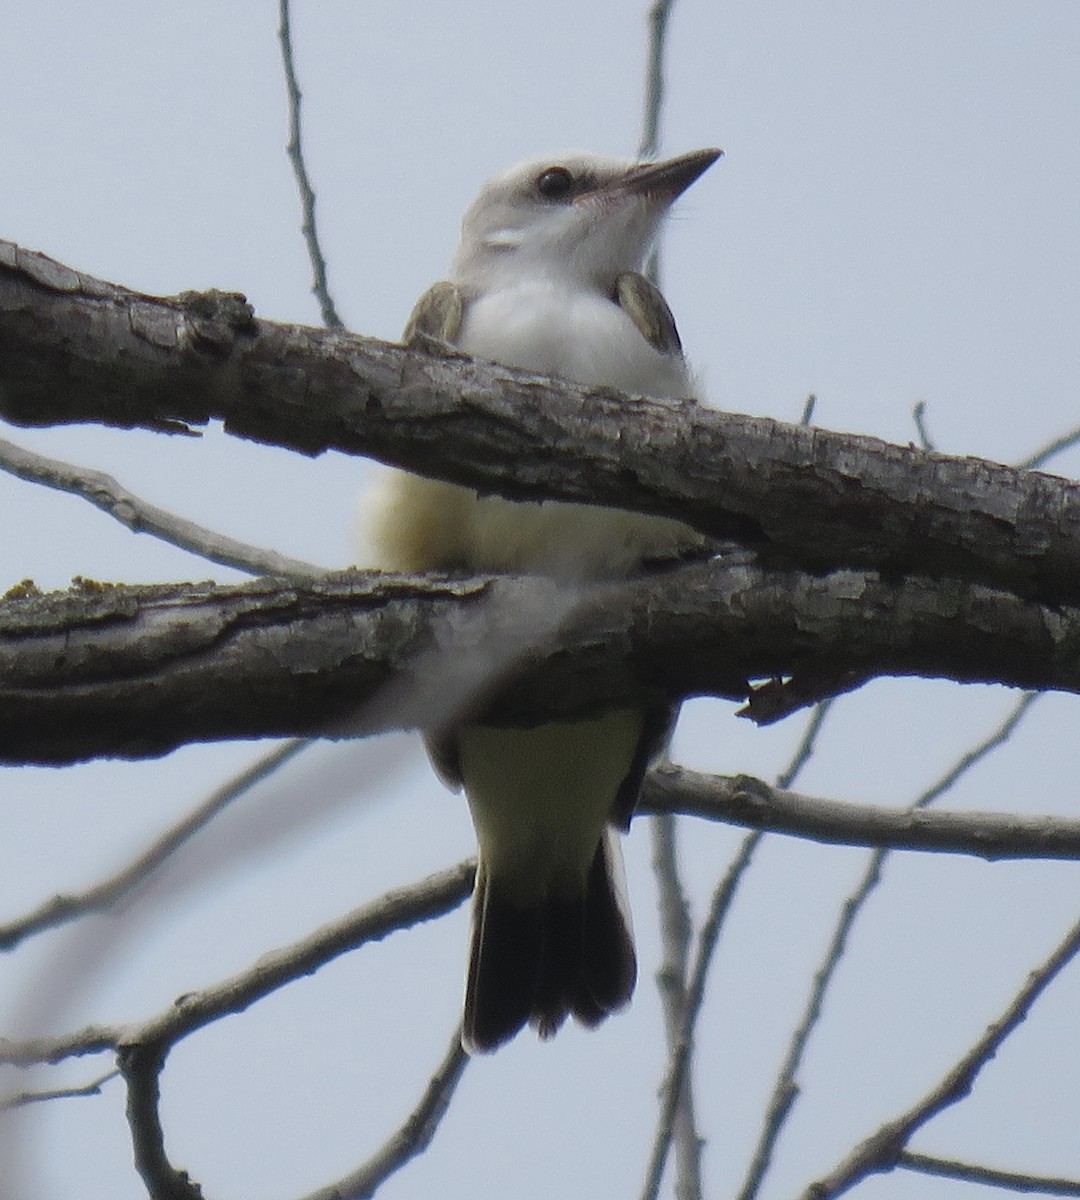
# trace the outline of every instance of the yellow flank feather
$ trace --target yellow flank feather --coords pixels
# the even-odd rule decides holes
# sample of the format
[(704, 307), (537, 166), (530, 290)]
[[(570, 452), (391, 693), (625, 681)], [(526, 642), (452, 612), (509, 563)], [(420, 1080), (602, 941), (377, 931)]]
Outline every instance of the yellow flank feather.
[(645, 560), (672, 558), (701, 546), (703, 538), (689, 527), (677, 521), (598, 506), (550, 502), (515, 502), (492, 496), (480, 497), (468, 489), (398, 471), (387, 471), (373, 504), (368, 529), (376, 565), (387, 570), (410, 571), (466, 569), (481, 572), (538, 573), (579, 582), (623, 577)]

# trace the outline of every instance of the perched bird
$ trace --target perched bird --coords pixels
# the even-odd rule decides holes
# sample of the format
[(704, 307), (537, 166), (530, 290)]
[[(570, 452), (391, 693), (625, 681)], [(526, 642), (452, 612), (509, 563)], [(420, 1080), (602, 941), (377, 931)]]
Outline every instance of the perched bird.
[[(450, 786), (464, 787), (476, 830), (479, 850), (462, 1038), (469, 1052), (492, 1051), (530, 1021), (542, 1036), (553, 1034), (569, 1014), (591, 1027), (628, 1001), (635, 985), (636, 963), (616, 830), (628, 827), (644, 772), (666, 743), (674, 711), (651, 712), (629, 705), (528, 728), (500, 724), (494, 712), (427, 738), (434, 765)], [(694, 388), (670, 310), (659, 291), (639, 272), (660, 224), (676, 198), (721, 155), (709, 148), (653, 164), (575, 153), (525, 162), (488, 181), (467, 211), (449, 281), (438, 282), (418, 301), (405, 330), (406, 343), (422, 333), (484, 358), (550, 376), (652, 397), (689, 398)], [(677, 521), (582, 504), (515, 502), (399, 471), (389, 472), (370, 534), (381, 567), (406, 571), (459, 569), (545, 574), (576, 584), (621, 578), (650, 560), (671, 559), (701, 548), (699, 535)]]

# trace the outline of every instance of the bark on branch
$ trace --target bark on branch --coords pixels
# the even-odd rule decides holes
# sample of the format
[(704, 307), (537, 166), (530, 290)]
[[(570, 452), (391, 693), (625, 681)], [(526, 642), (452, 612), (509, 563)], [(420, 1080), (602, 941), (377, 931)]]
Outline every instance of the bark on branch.
[(972, 580), (1047, 603), (1080, 604), (1080, 485), (975, 459), (956, 459), (880, 441), (714, 411), (689, 402), (630, 399), (606, 390), (589, 390), (446, 353), (434, 354), (344, 333), (256, 321), (242, 296), (218, 293), (150, 297), (86, 276), (10, 243), (0, 243), (0, 416), (25, 426), (91, 422), (183, 433), (216, 418), (232, 433), (315, 455), (329, 448), (383, 459), (418, 471), (517, 498), (585, 500), (680, 517), (712, 535), (756, 546), (764, 563), (820, 571), (848, 565), (898, 577), (909, 573)]
[[(478, 706), (508, 722), (571, 715), (607, 703), (709, 694), (742, 699), (752, 678), (791, 677), (771, 690), (794, 691), (799, 702), (857, 685), (874, 674), (919, 675), (1080, 692), (1080, 610), (1048, 608), (976, 585), (918, 579), (887, 581), (870, 572), (841, 571), (822, 577), (763, 569), (745, 562), (715, 558), (580, 596), (571, 611), (556, 584), (537, 578), (428, 578), (345, 572), (302, 584), (267, 578), (243, 585), (81, 586), (61, 594), (13, 596), (0, 604), (0, 761), (59, 763), (99, 756), (152, 757), (190, 741), (267, 736), (367, 734), (390, 728), (436, 726)], [(567, 616), (537, 639), (527, 614), (559, 611)]]

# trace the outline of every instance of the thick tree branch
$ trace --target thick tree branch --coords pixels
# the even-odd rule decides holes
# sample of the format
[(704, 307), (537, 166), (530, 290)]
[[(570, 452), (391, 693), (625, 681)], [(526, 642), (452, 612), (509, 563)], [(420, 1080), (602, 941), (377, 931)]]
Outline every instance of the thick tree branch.
[(146, 1187), (150, 1200), (203, 1200), (202, 1188), (185, 1171), (174, 1167), (167, 1157), (160, 1114), (160, 1077), (166, 1054), (165, 1045), (150, 1043), (132, 1043), (121, 1046), (118, 1060), (127, 1088), (127, 1117), (131, 1135), (134, 1163)]
[(486, 718), (511, 722), (579, 713), (609, 703), (708, 694), (741, 699), (748, 679), (788, 676), (800, 696), (881, 674), (918, 675), (1080, 692), (1080, 611), (1048, 608), (978, 586), (913, 579), (892, 583), (863, 572), (842, 571), (819, 579), (718, 558), (584, 594), (562, 626), (535, 640), (526, 613), (567, 612), (566, 592), (544, 578), (434, 578), (343, 572), (301, 585), (268, 578), (241, 585), (80, 586), (64, 593), (15, 595), (0, 604), (0, 761), (58, 763), (98, 756), (149, 757), (191, 741), (267, 736), (362, 735), (394, 728), (431, 728), (483, 707)]
[(681, 517), (709, 534), (759, 546), (766, 562), (796, 564), (815, 570), (847, 566), (977, 580), (1046, 602), (1080, 604), (1080, 486), (1049, 476), (756, 418), (722, 413), (689, 402), (635, 399), (534, 376), (451, 354), (432, 354), (343, 333), (256, 321), (243, 297), (218, 293), (153, 298), (96, 280), (10, 243), (0, 243), (0, 416), (26, 426), (90, 422), (181, 432), (218, 418), (233, 433), (315, 455), (329, 448), (373, 456), (432, 475), (517, 498), (584, 500)]

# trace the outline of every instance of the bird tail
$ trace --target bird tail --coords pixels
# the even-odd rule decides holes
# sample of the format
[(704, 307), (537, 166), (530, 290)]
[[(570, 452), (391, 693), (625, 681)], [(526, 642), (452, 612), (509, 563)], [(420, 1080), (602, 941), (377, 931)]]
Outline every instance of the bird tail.
[(529, 1021), (543, 1038), (553, 1035), (569, 1014), (586, 1026), (595, 1026), (630, 999), (636, 979), (636, 962), (617, 832), (607, 826), (597, 848), (581, 896), (552, 897), (535, 906), (523, 907), (500, 894), (498, 880), (490, 877), (481, 860), (474, 893), (473, 926), (462, 1035), (463, 1044), (470, 1053), (490, 1052), (517, 1033)]

